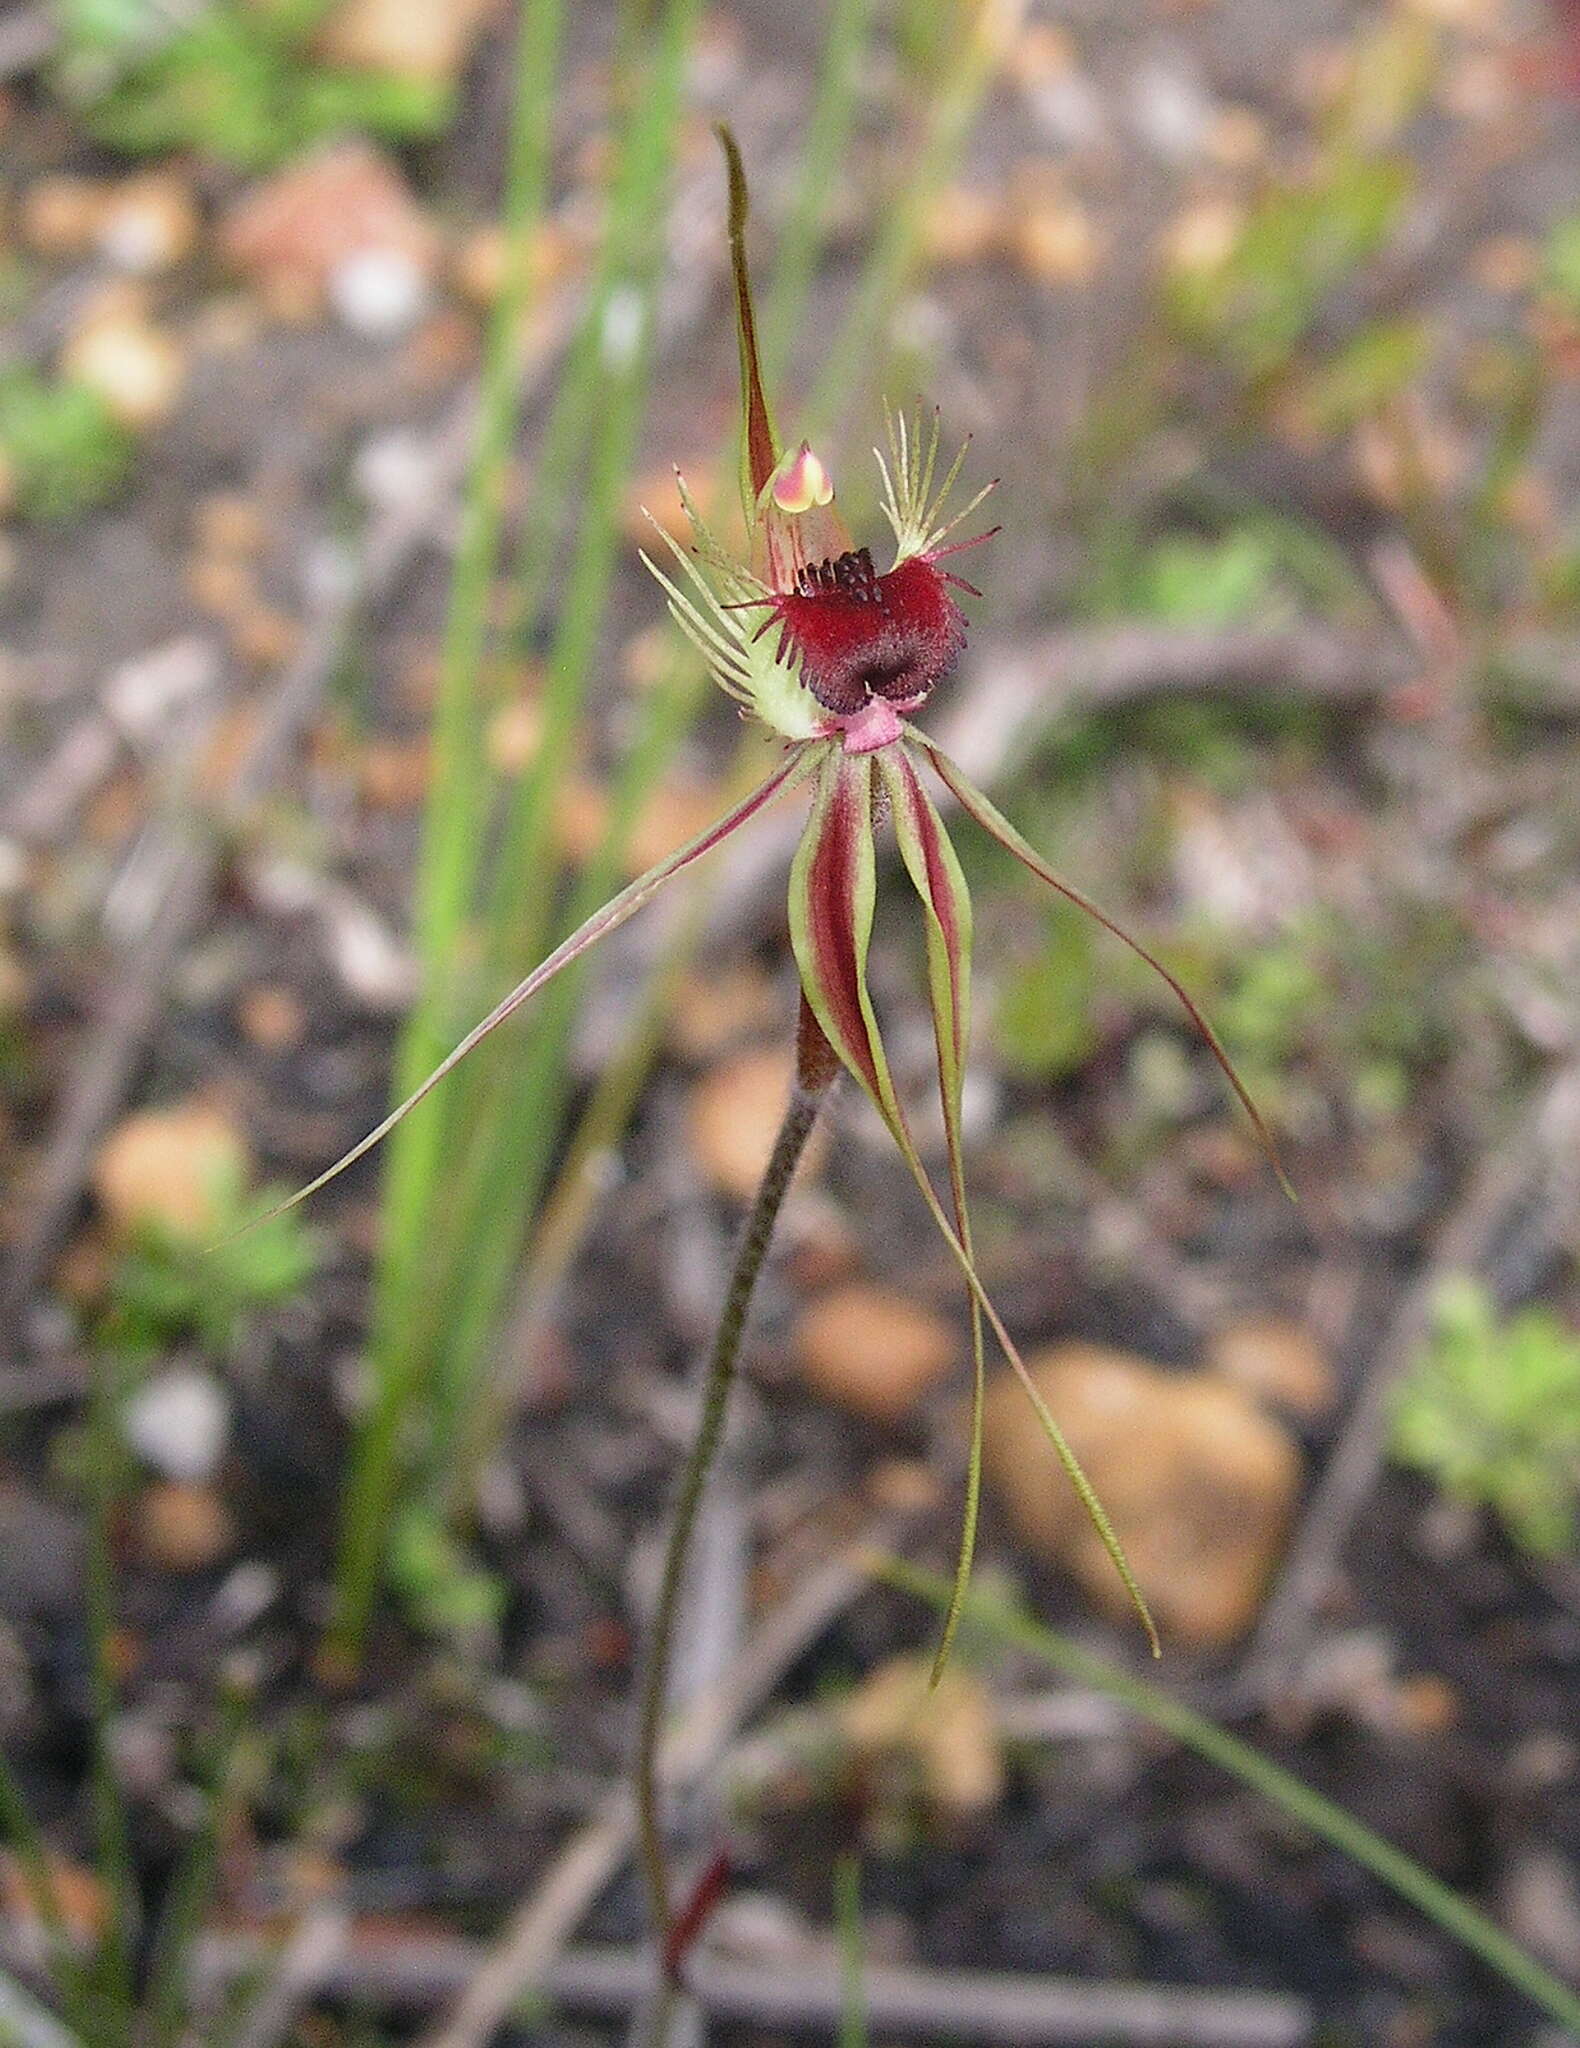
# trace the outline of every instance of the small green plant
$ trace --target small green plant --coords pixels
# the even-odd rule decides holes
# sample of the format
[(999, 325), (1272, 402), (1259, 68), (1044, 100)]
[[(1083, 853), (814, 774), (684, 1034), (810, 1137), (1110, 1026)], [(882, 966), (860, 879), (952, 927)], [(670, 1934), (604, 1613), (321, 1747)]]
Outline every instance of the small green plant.
[(108, 1305), (97, 1332), (103, 1346), (138, 1361), (193, 1341), (218, 1358), (232, 1351), (251, 1315), (300, 1291), (310, 1279), (317, 1261), (316, 1240), (293, 1212), (267, 1214), (249, 1230), (248, 1221), (270, 1208), (278, 1191), (248, 1198), (239, 1167), (215, 1188), (212, 1212), (221, 1241), (210, 1251), (189, 1235), (144, 1225), (123, 1250), (111, 1274)]
[(1564, 216), (1552, 226), (1547, 235), (1544, 250), (1543, 284), (1569, 314), (1580, 314), (1580, 211)]
[(1264, 527), (1249, 524), (1217, 534), (1178, 532), (1148, 538), (1124, 522), (1112, 522), (1095, 536), (1094, 563), (1081, 596), (1082, 608), (1093, 617), (1133, 620), (1139, 618), (1183, 626), (1225, 626), (1251, 620), (1279, 608), (1280, 549), (1275, 536)]
[(466, 1645), (492, 1637), (503, 1619), (508, 1590), (500, 1577), (477, 1566), (474, 1555), (431, 1507), (420, 1501), (409, 1506), (394, 1523), (389, 1558), (389, 1577), (407, 1612), (426, 1632)]
[(134, 448), (130, 434), (114, 420), (100, 394), (82, 383), (47, 378), (26, 365), (0, 372), (0, 462), (15, 509), (24, 519), (64, 524), (112, 498), (126, 480)]
[(1460, 1277), (1442, 1290), (1433, 1337), (1398, 1392), (1393, 1419), (1393, 1453), (1399, 1461), (1425, 1471), (1450, 1497), (1492, 1510), (1513, 1539), (1532, 1555), (1550, 1557), (1572, 1548), (1576, 1537), (1576, 1501), (1580, 1491), (1580, 1335), (1550, 1310), (1532, 1307), (1503, 1322), (1483, 1286)]
[(1268, 188), (1223, 264), (1172, 279), (1166, 306), (1183, 341), (1221, 356), (1250, 377), (1264, 376), (1282, 367), (1304, 342), (1332, 293), (1388, 243), (1410, 195), (1411, 175), (1401, 160), (1341, 150), (1303, 183)]
[(221, 0), (196, 11), (171, 9), (158, 0), (71, 0), (61, 11), (64, 47), (54, 74), (61, 93), (81, 106), (86, 121), (99, 140), (135, 154), (193, 148), (246, 168), (266, 167), (349, 128), (398, 140), (431, 136), (444, 128), (454, 111), (454, 90), (450, 81), (371, 72), (326, 62), (315, 54), (314, 38), (326, 8), (322, 0)]
[(994, 1036), (998, 1051), (1015, 1072), (1033, 1079), (1058, 1080), (1078, 1070), (1096, 1052), (1101, 1038), (1096, 1013), (1099, 965), (1089, 926), (1073, 907), (1057, 904), (1047, 909), (1044, 943), (1005, 980), (993, 1015)]

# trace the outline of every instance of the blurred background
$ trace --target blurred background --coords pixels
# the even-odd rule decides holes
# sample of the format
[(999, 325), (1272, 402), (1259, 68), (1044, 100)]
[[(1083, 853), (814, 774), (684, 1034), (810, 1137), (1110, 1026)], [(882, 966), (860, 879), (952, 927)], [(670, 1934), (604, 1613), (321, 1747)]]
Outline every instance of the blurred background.
[[(783, 907), (794, 805), (731, 845), (573, 972), (320, 1200), (204, 1250), (344, 1151), (575, 921), (722, 810), (769, 758), (671, 629), (637, 551), (680, 519), (672, 468), (737, 538), (737, 373), (716, 120), (741, 139), (767, 370), (783, 438), (815, 437), (857, 541), (883, 547), (874, 461), (884, 402), (935, 405), (1004, 530), (971, 558), (970, 647), (925, 719), (1049, 858), (1153, 947), (1202, 1002), (1277, 1134), (1303, 1202), (1289, 1206), (1189, 1020), (1136, 960), (961, 823), (978, 943), (966, 1135), (983, 1274), (1109, 1507), (1166, 1638), (1162, 1683), (1388, 1836), (1560, 1975), (1580, 1968), (1580, 1222), (1580, 524), (1580, 9), (1528, 0), (931, 0), (520, 0), (12, 0), (0, 15), (0, 1720), (0, 2036), (36, 2048), (601, 2042), (626, 2037), (648, 1981), (621, 1774), (665, 1511), (735, 1233), (784, 1105), (796, 995)], [(924, 1703), (937, 1611), (870, 1571), (882, 1551), (948, 1572), (964, 1494), (970, 1347), (957, 1274), (873, 1114), (846, 1088), (786, 1211), (700, 1544), (682, 1648), (680, 1845), (731, 1864), (697, 1967), (706, 2027), (720, 2039), (877, 2038), (1464, 2047), (1559, 2040), (1515, 1986), (1276, 1806), (985, 1619)], [(1144, 1644), (1022, 1398), (991, 1390), (978, 1581), (993, 1601), (1139, 1671)], [(892, 885), (871, 962), (897, 1076), (941, 1167), (921, 932)]]

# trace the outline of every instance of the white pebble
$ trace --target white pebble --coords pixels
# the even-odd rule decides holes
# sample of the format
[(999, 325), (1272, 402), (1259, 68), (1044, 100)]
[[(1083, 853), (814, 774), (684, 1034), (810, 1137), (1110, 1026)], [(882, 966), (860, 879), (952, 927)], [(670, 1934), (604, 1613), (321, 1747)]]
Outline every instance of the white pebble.
[(206, 1481), (213, 1473), (223, 1452), (229, 1433), (230, 1405), (226, 1393), (212, 1375), (194, 1368), (175, 1368), (147, 1382), (126, 1405), (123, 1427), (128, 1444), (148, 1466), (170, 1480), (191, 1483)]
[(428, 283), (419, 264), (407, 253), (392, 248), (368, 248), (348, 256), (334, 267), (328, 278), (328, 297), (340, 320), (354, 332), (376, 340), (394, 339), (410, 330), (428, 302)]

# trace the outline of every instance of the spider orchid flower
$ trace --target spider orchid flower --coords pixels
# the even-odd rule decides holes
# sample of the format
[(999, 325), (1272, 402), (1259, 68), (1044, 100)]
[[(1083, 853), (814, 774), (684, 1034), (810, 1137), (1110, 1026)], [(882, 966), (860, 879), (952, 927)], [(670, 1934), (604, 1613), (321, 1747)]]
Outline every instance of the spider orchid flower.
[[(878, 1109), (965, 1281), (971, 1316), (975, 1396), (955, 1594), (937, 1654), (941, 1670), (963, 1602), (974, 1542), (981, 1456), (985, 1326), (1002, 1349), (1109, 1552), (1157, 1650), (1151, 1618), (1107, 1517), (982, 1284), (973, 1255), (963, 1167), (961, 1096), (969, 1026), (972, 913), (966, 882), (927, 780), (934, 778), (963, 811), (1043, 882), (1096, 919), (1163, 977), (1216, 1058), (1285, 1185), (1269, 1133), (1216, 1036), (1183, 986), (1150, 952), (1049, 866), (955, 763), (909, 721), (956, 665), (967, 636), (956, 594), (981, 595), (944, 563), (992, 534), (953, 538), (994, 485), (949, 511), (966, 448), (939, 473), (940, 422), (888, 417), (888, 452), (876, 455), (894, 553), (884, 570), (845, 530), (826, 465), (805, 441), (787, 452), (776, 439), (763, 390), (745, 253), (746, 183), (734, 137), (721, 128), (729, 175), (729, 228), (744, 400), (743, 490), (750, 541), (749, 561), (734, 559), (709, 532), (683, 479), (676, 478), (693, 540), (689, 550), (668, 539), (669, 560), (643, 558), (721, 689), (786, 743), (783, 757), (765, 780), (705, 831), (632, 881), (530, 972), (387, 1118), (290, 1202), (303, 1201), (375, 1146), (488, 1035), (521, 1009), (558, 972), (632, 917), (667, 883), (795, 788), (810, 792), (810, 810), (789, 877), (789, 924), (804, 997), (798, 1065), (802, 1087), (821, 1088), (843, 1065)], [(876, 898), (879, 828), (889, 825), (922, 911), (948, 1177), (942, 1196), (920, 1154), (889, 1066), (866, 974)]]

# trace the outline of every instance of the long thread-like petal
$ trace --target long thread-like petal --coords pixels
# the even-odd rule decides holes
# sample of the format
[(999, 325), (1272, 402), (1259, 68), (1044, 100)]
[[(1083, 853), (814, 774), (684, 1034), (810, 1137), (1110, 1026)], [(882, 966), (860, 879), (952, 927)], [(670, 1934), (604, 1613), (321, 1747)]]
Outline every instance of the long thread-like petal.
[(1032, 873), (1100, 924), (1156, 972), (1177, 997), (1213, 1055), (1250, 1120), (1260, 1144), (1290, 1201), (1299, 1202), (1270, 1130), (1218, 1036), (1193, 998), (1170, 970), (1115, 919), (1053, 869), (963, 771), (931, 741), (912, 728), (906, 737), (922, 752), (965, 811)]
[(1019, 1351), (983, 1285), (974, 1260), (945, 1211), (918, 1152), (896, 1092), (867, 983), (867, 965), (876, 893), (876, 860), (873, 823), (874, 764), (872, 758), (831, 751), (823, 757), (813, 807), (792, 868), (789, 909), (792, 938), (807, 999), (836, 1052), (870, 1096), (899, 1148), (935, 1223), (961, 1269), (967, 1285), (1019, 1381), (1130, 1596), (1156, 1655), (1161, 1649), (1149, 1609), (1109, 1519), (1087, 1475), (1040, 1394)]
[[(962, 1095), (969, 1026), (973, 912), (967, 882), (941, 819), (907, 754), (891, 747), (877, 756), (902, 859), (925, 910), (925, 937), (940, 1094), (956, 1230), (968, 1255), (974, 1255), (964, 1176), (962, 1129)], [(973, 1387), (966, 1489), (953, 1588), (933, 1666), (932, 1681), (936, 1685), (946, 1665), (962, 1611), (973, 1561), (980, 1498), (985, 1392), (984, 1338), (981, 1308), (974, 1295), (970, 1299)]]
[(396, 1109), (325, 1171), (246, 1227), (252, 1228), (308, 1199), (379, 1144), (469, 1053), (536, 995), (553, 977), (640, 910), (667, 881), (712, 850), (797, 782), (809, 768), (812, 751), (804, 746), (794, 749), (767, 779), (706, 830), (644, 872), (575, 930), (486, 1015)]

